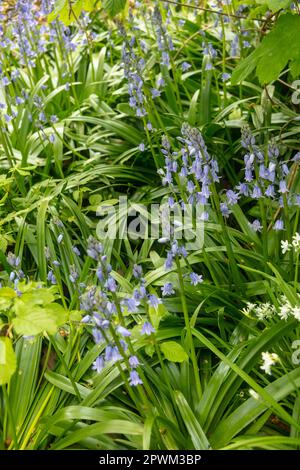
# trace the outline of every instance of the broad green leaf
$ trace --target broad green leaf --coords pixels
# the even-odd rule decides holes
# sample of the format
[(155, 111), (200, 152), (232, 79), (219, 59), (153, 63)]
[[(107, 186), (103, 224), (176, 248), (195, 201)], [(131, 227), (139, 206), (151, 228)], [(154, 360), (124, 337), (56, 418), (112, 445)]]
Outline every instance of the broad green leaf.
[(16, 369), (17, 363), (15, 353), (13, 349), (12, 342), (10, 338), (1, 336), (0, 339), (0, 385), (3, 385), (9, 382)]
[(37, 305), (42, 306), (47, 305), (53, 302), (54, 302), (55, 298), (52, 292), (48, 289), (44, 288), (39, 288), (41, 289), (36, 289), (25, 293), (21, 296), (16, 299), (15, 304), (15, 310), (17, 311), (20, 305), (22, 309), (23, 304), (33, 306)]
[(127, 0), (104, 0), (103, 3), (103, 7), (107, 12), (110, 16), (114, 16), (121, 12), (125, 7), (126, 3)]
[(293, 2), (290, 0), (256, 0), (256, 3), (263, 5), (267, 5), (270, 10), (272, 11), (276, 11), (287, 7)]
[(47, 18), (49, 23), (50, 23), (56, 19), (64, 9), (64, 8), (68, 8), (67, 7), (68, 0), (56, 0), (55, 5), (53, 11), (49, 14)]
[(12, 289), (7, 287), (4, 287), (0, 288), (0, 309), (5, 310), (11, 306), (12, 304), (13, 299), (17, 297), (17, 296), (16, 292)]
[(83, 0), (82, 4), (82, 8), (83, 10), (88, 12), (93, 11), (95, 2), (95, 0)]
[(0, 250), (4, 253), (5, 253), (7, 248), (7, 244), (8, 244), (6, 239), (2, 236), (4, 235), (0, 235)]
[(53, 335), (57, 330), (57, 328), (65, 322), (67, 318), (66, 312), (62, 306), (56, 303), (49, 304), (44, 307), (40, 307), (36, 305), (28, 304), (22, 302), (18, 302), (16, 310), (16, 316), (12, 321), (15, 331), (19, 334), (27, 336), (32, 336), (37, 335), (45, 331)]
[(161, 344), (160, 343), (160, 348), (164, 355), (166, 359), (172, 362), (182, 362), (188, 359), (188, 355), (180, 344), (174, 341), (168, 341)]
[(295, 77), (300, 74), (300, 16), (289, 13), (280, 16), (275, 26), (268, 35), (264, 38), (259, 46), (245, 59), (240, 63), (234, 71), (232, 77), (232, 84), (236, 84), (242, 81), (255, 69), (260, 83), (264, 84), (276, 79), (284, 68), (289, 64), (292, 76)]
[(166, 308), (163, 304), (159, 304), (157, 308), (155, 308), (151, 306), (149, 308), (149, 316), (152, 324), (156, 330), (158, 329), (159, 325), (161, 319), (168, 314), (168, 312)]
[(92, 11), (94, 8), (94, 0), (78, 0), (72, 3), (68, 0), (57, 0), (53, 12), (48, 15), (48, 21), (51, 22), (58, 18), (67, 26), (74, 22), (78, 20), (83, 10), (88, 11)]

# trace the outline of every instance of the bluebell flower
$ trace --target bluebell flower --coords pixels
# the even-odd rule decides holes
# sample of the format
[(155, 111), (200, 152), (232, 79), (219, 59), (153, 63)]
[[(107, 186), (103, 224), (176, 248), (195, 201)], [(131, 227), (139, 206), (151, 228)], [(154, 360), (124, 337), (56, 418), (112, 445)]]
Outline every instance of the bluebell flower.
[(17, 106), (18, 105), (24, 104), (24, 99), (22, 97), (16, 96), (15, 101)]
[(173, 266), (173, 256), (171, 252), (169, 252), (168, 251), (166, 260), (165, 264), (165, 268), (167, 269), (171, 269)]
[(123, 304), (126, 306), (129, 313), (136, 313), (138, 312), (138, 308), (140, 304), (139, 300), (134, 297), (132, 298), (128, 298), (123, 300)]
[(274, 185), (269, 185), (266, 190), (265, 193), (266, 196), (270, 198), (274, 198), (275, 196), (275, 189)]
[(249, 226), (256, 232), (261, 232), (262, 228), (263, 228), (260, 221), (257, 219), (255, 219), (251, 224), (249, 221)]
[(284, 224), (282, 220), (281, 219), (277, 219), (273, 227), (273, 230), (277, 231), (281, 231), (284, 230)]
[(101, 342), (103, 340), (103, 336), (100, 330), (96, 328), (93, 328), (92, 331), (93, 338), (95, 343), (97, 344)]
[(108, 361), (117, 362), (117, 361), (122, 359), (122, 357), (119, 352), (117, 347), (115, 346), (108, 345), (105, 349), (105, 360)]
[(252, 194), (252, 198), (257, 199), (261, 198), (262, 197), (262, 193), (261, 189), (258, 185), (254, 185)]
[(50, 270), (47, 275), (47, 280), (53, 284), (53, 285), (57, 284), (57, 281), (55, 276), (52, 270)]
[(17, 268), (20, 264), (20, 257), (15, 255), (14, 253), (10, 252), (7, 255), (6, 259), (9, 265)]
[(148, 335), (148, 336), (155, 332), (155, 330), (152, 325), (149, 321), (146, 321), (142, 326), (141, 334)]
[(220, 203), (220, 209), (222, 216), (228, 218), (231, 212), (229, 209), (227, 204), (225, 203)]
[(105, 278), (104, 275), (103, 271), (101, 266), (99, 266), (96, 271), (96, 275), (99, 281), (102, 282), (103, 282)]
[(231, 77), (231, 74), (224, 72), (223, 74), (222, 72), (221, 78), (223, 82), (227, 82)]
[(170, 57), (168, 52), (164, 51), (162, 53), (161, 64), (168, 67), (170, 66)]
[(192, 285), (194, 286), (198, 285), (198, 284), (203, 282), (203, 276), (201, 275), (196, 274), (198, 273), (193, 272), (191, 273), (190, 274), (190, 280)]
[(134, 355), (129, 357), (129, 363), (130, 367), (134, 368), (133, 369), (137, 368), (140, 364), (139, 359), (138, 360), (137, 356)]
[(117, 288), (117, 285), (115, 280), (110, 275), (106, 281), (105, 286), (110, 292), (116, 292)]
[(161, 299), (160, 299), (156, 296), (152, 294), (151, 293), (148, 297), (148, 301), (149, 305), (155, 308), (156, 310), (158, 307), (160, 303), (161, 305)]
[(79, 275), (74, 265), (73, 265), (71, 266), (70, 267), (70, 271), (69, 278), (72, 283), (75, 283), (79, 277)]
[(100, 373), (102, 369), (103, 369), (105, 364), (104, 360), (102, 356), (98, 356), (96, 360), (93, 363), (92, 369), (96, 371), (98, 373)]
[(157, 87), (163, 87), (165, 85), (165, 81), (163, 77), (159, 77), (157, 80)]
[(88, 256), (95, 260), (98, 260), (100, 256), (103, 252), (103, 247), (101, 243), (93, 237), (91, 235), (88, 239), (88, 243), (87, 252)]
[(75, 246), (72, 246), (72, 250), (77, 256), (81, 256), (80, 250)]
[(172, 282), (168, 282), (161, 288), (162, 292), (162, 296), (169, 296), (175, 293)]
[(149, 120), (146, 125), (147, 128), (150, 132), (151, 130), (152, 132), (153, 128), (152, 124)]
[(181, 68), (183, 72), (184, 72), (190, 69), (191, 68), (191, 64), (187, 63), (189, 62), (184, 61), (181, 65)]
[(2, 78), (2, 86), (5, 87), (9, 85), (11, 83), (9, 79), (5, 76)]
[(136, 264), (134, 264), (133, 267), (133, 276), (137, 279), (141, 279), (143, 274), (143, 271), (141, 266)]
[(289, 191), (285, 180), (281, 180), (279, 183), (279, 187), (278, 192), (284, 194), (289, 192), (287, 191)]
[(125, 337), (129, 337), (131, 336), (131, 332), (126, 328), (120, 325), (116, 328), (116, 330), (121, 336)]
[(12, 116), (6, 113), (4, 113), (4, 118), (7, 123), (11, 122), (13, 118)]
[(239, 197), (237, 193), (232, 190), (227, 190), (226, 193), (227, 200), (229, 205), (234, 205), (238, 203)]
[(131, 372), (130, 370), (130, 379), (129, 384), (132, 386), (137, 386), (143, 384), (143, 383), (136, 370), (132, 370)]
[(151, 90), (151, 95), (153, 99), (154, 97), (154, 99), (161, 96), (161, 92), (157, 89), (153, 88)]
[(92, 319), (90, 315), (84, 315), (84, 316), (81, 320), (82, 323), (87, 323), (91, 322)]

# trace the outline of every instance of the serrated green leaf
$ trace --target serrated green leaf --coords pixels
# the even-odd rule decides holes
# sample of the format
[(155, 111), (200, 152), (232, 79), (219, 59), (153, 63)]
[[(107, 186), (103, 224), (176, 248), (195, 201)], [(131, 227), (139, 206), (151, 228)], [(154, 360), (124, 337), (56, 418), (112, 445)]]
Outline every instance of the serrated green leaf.
[(94, 0), (83, 0), (82, 9), (88, 12), (93, 11), (94, 7), (94, 2), (95, 4)]
[(0, 337), (0, 385), (7, 384), (14, 373), (16, 369), (17, 363), (15, 353), (13, 349), (12, 342), (8, 337)]
[(48, 21), (51, 22), (58, 18), (67, 26), (76, 21), (77, 21), (83, 10), (88, 11), (92, 11), (94, 7), (94, 0), (78, 0), (71, 4), (68, 0), (57, 0), (54, 10), (48, 16)]
[(236, 84), (242, 81), (256, 68), (256, 72), (260, 83), (264, 84), (276, 79), (284, 68), (289, 64), (293, 78), (300, 72), (300, 16), (288, 13), (280, 16), (275, 26), (272, 30), (263, 40), (256, 50), (240, 63), (234, 71), (232, 77), (232, 84)]
[(49, 14), (47, 18), (49, 23), (50, 23), (56, 19), (59, 15), (62, 10), (67, 7), (67, 0), (56, 0), (55, 5), (53, 11)]
[(18, 334), (26, 336), (34, 336), (42, 333), (45, 331), (50, 334), (54, 334), (59, 326), (66, 322), (67, 318), (66, 312), (62, 306), (56, 303), (53, 303), (43, 307), (36, 305), (29, 304), (22, 302), (18, 302), (16, 310), (16, 316), (12, 322), (14, 328), (17, 333)]
[(0, 237), (0, 250), (4, 253), (6, 252), (7, 246), (7, 241), (1, 234)]
[(284, 8), (288, 7), (292, 2), (291, 0), (256, 0), (256, 3), (263, 5), (267, 5), (270, 10), (273, 11), (277, 11)]
[(110, 16), (114, 16), (121, 12), (125, 7), (126, 3), (127, 0), (104, 0), (103, 3), (103, 7), (107, 12)]
[(4, 287), (0, 288), (0, 309), (4, 310), (10, 307), (11, 303), (12, 305), (12, 300), (17, 296), (16, 292), (12, 289), (7, 287)]
[(83, 312), (79, 310), (72, 310), (69, 315), (70, 322), (71, 321), (76, 322), (80, 322), (82, 318), (83, 314)]
[(174, 341), (168, 341), (161, 344), (160, 343), (160, 348), (164, 355), (166, 359), (172, 362), (182, 362), (188, 359), (188, 355), (180, 344)]

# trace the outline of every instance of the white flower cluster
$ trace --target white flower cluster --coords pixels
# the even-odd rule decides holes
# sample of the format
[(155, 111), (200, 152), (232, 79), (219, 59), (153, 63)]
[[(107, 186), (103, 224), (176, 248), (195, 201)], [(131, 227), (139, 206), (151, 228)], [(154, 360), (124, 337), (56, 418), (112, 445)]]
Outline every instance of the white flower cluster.
[(289, 240), (282, 240), (281, 243), (282, 254), (284, 254), (292, 249), (297, 253), (300, 251), (300, 235), (297, 231), (292, 238), (292, 242), (291, 244), (287, 241)]
[[(287, 298), (283, 295), (280, 299), (280, 305), (277, 311), (274, 305), (270, 304), (269, 302), (257, 304), (248, 302), (245, 308), (241, 311), (247, 316), (254, 314), (260, 321), (272, 318), (276, 314), (282, 319), (286, 320), (291, 317), (293, 317), (300, 322), (300, 305), (294, 306), (289, 302)], [(299, 302), (300, 304), (300, 297)]]
[(282, 296), (281, 299), (281, 303), (278, 314), (281, 319), (285, 319), (285, 320), (292, 316), (297, 320), (300, 321), (300, 306), (294, 306), (290, 303), (286, 297), (287, 296)]
[(262, 355), (263, 365), (260, 367), (266, 374), (271, 375), (271, 367), (277, 363), (275, 362), (279, 362), (279, 356), (275, 353), (263, 352)]
[(248, 302), (245, 307), (242, 311), (245, 315), (249, 316), (251, 314), (255, 314), (256, 317), (260, 320), (268, 319), (269, 318), (273, 317), (276, 312), (276, 310), (275, 306), (269, 303), (270, 302), (258, 304)]

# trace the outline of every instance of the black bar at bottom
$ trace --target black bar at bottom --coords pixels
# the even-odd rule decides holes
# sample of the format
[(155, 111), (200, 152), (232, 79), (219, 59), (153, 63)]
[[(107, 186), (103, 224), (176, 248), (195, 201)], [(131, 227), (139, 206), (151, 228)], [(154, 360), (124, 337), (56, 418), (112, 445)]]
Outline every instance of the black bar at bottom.
[(2, 469), (5, 464), (16, 465), (15, 469), (22, 468), (28, 465), (31, 469), (35, 467), (41, 469), (42, 464), (53, 465), (53, 470), (61, 469), (69, 469), (71, 465), (74, 465), (74, 469), (83, 464), (88, 470), (104, 467), (135, 470), (136, 469), (145, 469), (155, 466), (174, 466), (178, 468), (187, 465), (191, 468), (213, 468), (214, 465), (230, 465), (231, 468), (238, 467), (243, 470), (243, 465), (260, 464), (267, 464), (269, 467), (272, 462), (281, 465), (298, 464), (299, 458), (299, 454), (292, 451), (257, 451), (253, 450), (249, 451), (190, 451), (186, 450), (180, 451), (99, 451), (77, 450), (71, 450), (67, 451), (0, 451), (0, 464)]

